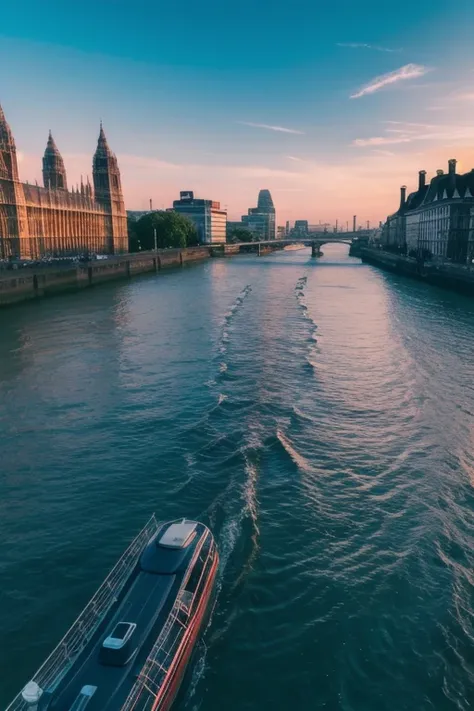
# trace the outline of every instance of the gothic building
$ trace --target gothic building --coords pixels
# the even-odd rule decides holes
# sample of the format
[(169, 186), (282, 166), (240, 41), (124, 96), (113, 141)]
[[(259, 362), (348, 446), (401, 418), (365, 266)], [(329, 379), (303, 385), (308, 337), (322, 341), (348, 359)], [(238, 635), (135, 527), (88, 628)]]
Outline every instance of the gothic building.
[(97, 148), (93, 158), (93, 188), (88, 179), (75, 189), (68, 190), (66, 172), (63, 160), (50, 131), (43, 159), (43, 177), (44, 187), (20, 182), (15, 144), (11, 130), (0, 106), (0, 259), (16, 258), (27, 259), (36, 259), (46, 256), (65, 256), (88, 253), (115, 254), (128, 252), (127, 221), (117, 160), (109, 147), (101, 124)]

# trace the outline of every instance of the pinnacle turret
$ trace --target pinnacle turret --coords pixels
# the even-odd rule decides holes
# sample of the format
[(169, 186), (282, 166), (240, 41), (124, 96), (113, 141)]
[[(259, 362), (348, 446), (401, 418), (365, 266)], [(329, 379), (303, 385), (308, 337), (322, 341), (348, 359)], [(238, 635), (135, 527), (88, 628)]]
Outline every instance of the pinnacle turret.
[(100, 123), (100, 128), (98, 142), (97, 149), (96, 153), (100, 151), (103, 151), (110, 152), (110, 149), (108, 145), (106, 136), (103, 127), (102, 120)]
[(18, 180), (18, 167), (17, 162), (15, 142), (1, 105), (0, 106), (0, 177), (9, 179)]
[(93, 158), (93, 173), (94, 191), (95, 199), (104, 204), (115, 204), (117, 209), (121, 210), (123, 206), (123, 198), (121, 184), (120, 173), (116, 157), (110, 149), (105, 134), (101, 120), (97, 148)]
[(0, 103), (0, 142), (7, 141), (14, 143), (12, 133), (9, 126), (2, 108)]
[(45, 188), (67, 190), (67, 184), (66, 173), (64, 163), (50, 130), (43, 159), (43, 179)]
[(11, 132), (10, 127), (6, 119), (1, 104), (0, 106), (0, 147), (4, 148), (9, 147), (15, 146), (14, 140)]

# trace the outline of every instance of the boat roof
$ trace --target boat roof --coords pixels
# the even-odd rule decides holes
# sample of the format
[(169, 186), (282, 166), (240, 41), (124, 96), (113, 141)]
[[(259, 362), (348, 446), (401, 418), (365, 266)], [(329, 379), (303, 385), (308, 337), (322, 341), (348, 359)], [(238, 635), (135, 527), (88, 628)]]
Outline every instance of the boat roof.
[(169, 548), (181, 549), (185, 547), (189, 544), (197, 526), (197, 522), (187, 521), (183, 520), (181, 523), (172, 523), (165, 531), (159, 540), (159, 545)]

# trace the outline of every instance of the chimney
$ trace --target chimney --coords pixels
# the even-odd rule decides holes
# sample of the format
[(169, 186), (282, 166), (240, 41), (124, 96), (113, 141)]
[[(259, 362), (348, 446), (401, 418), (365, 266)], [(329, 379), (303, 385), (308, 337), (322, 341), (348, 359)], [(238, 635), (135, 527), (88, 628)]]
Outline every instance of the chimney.
[(439, 177), (443, 175), (444, 175), (444, 171), (442, 169), (438, 169), (436, 172), (437, 176)]
[(456, 187), (456, 163), (457, 163), (456, 159), (450, 159), (448, 162), (449, 178), (449, 182), (451, 190), (454, 192), (454, 191)]
[(419, 170), (419, 179), (418, 190), (420, 191), (425, 187), (426, 181), (426, 172), (425, 170), (421, 170), (420, 172)]
[(401, 208), (405, 205), (406, 199), (406, 191), (407, 187), (405, 186), (401, 186), (400, 191), (400, 208)]

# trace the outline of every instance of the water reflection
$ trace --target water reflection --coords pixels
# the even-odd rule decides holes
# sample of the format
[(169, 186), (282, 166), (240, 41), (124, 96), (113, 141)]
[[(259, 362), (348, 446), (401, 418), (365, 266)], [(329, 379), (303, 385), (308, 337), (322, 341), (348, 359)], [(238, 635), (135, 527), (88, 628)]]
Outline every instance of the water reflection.
[(0, 351), (0, 448), (2, 452), (2, 495), (0, 499), (0, 570), (5, 599), (0, 611), (1, 703), (23, 684), (87, 599), (135, 530), (153, 509), (161, 517), (196, 516), (212, 524), (222, 557), (217, 607), (182, 710), (232, 708), (286, 710), (292, 706), (373, 711), (469, 709), (472, 641), (473, 459), (474, 395), (471, 372), (474, 341), (473, 303), (467, 299), (378, 271), (348, 256), (346, 245), (325, 245), (322, 259), (311, 259), (309, 250), (219, 260), (2, 312)]

